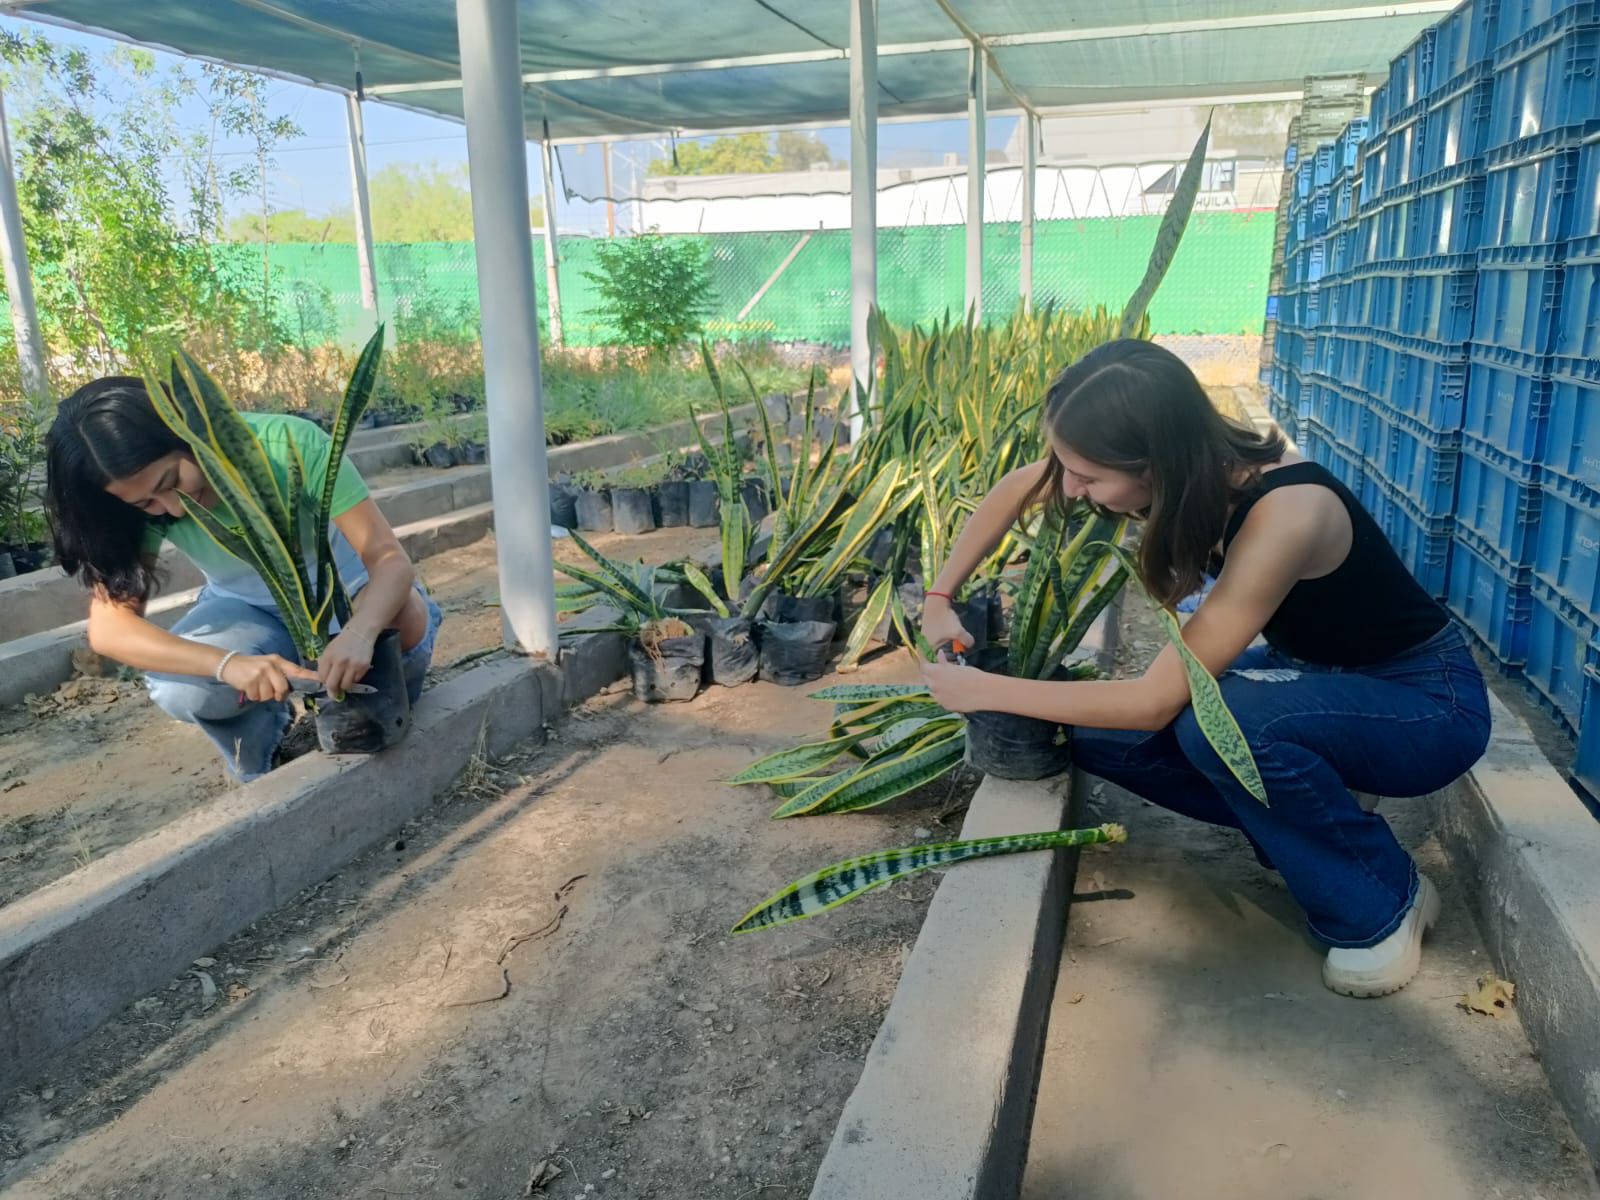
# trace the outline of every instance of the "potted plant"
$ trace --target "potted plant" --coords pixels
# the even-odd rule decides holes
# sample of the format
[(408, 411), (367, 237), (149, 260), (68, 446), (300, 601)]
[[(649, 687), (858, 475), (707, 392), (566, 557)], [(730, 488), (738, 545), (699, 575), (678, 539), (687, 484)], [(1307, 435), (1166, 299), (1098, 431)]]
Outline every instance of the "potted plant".
[[(167, 384), (147, 378), (146, 387), (162, 420), (186, 443), (220, 503), (208, 510), (183, 497), (184, 508), (224, 550), (255, 566), (272, 595), (302, 661), (314, 665), (330, 639), (335, 624), (348, 619), (350, 607), (328, 540), (334, 487), (348, 440), (371, 396), (382, 351), (383, 331), (381, 325), (360, 354), (336, 412), (323, 489), (319, 495), (307, 496), (302, 466), (292, 459), (287, 477), (279, 475), (216, 381), (185, 351), (174, 355)], [(398, 630), (390, 629), (378, 638), (371, 669), (363, 680), (374, 692), (314, 701), (319, 742), (328, 753), (371, 753), (398, 742), (410, 726), (410, 707), (402, 670)], [(309, 529), (315, 552), (315, 570), (308, 570), (305, 535)]]
[(659, 472), (647, 467), (635, 467), (614, 473), (611, 478), (610, 498), (613, 523), (616, 532), (627, 534), (640, 534), (652, 531), (656, 528), (652, 490), (659, 477)]
[(634, 694), (639, 699), (651, 703), (692, 699), (701, 686), (705, 657), (705, 635), (689, 624), (689, 619), (701, 615), (697, 610), (667, 607), (658, 596), (662, 585), (655, 568), (641, 563), (631, 567), (607, 558), (574, 531), (572, 540), (591, 562), (593, 567), (559, 562), (556, 569), (582, 586), (565, 592), (559, 599), (568, 612), (603, 601), (615, 607), (621, 615), (615, 623), (605, 626), (569, 626), (565, 634), (602, 630), (626, 633)]
[(0, 408), (0, 557), (0, 579), (38, 569), (48, 558), (48, 529), (40, 510), (39, 482), (44, 460), (44, 437), (47, 421), (43, 409), (28, 401), (17, 401)]
[(576, 528), (587, 532), (607, 532), (613, 528), (613, 511), (609, 486), (603, 474), (594, 469), (577, 473), (573, 477), (573, 484), (577, 489), (575, 502)]
[(689, 522), (689, 486), (686, 460), (676, 451), (668, 451), (663, 457), (662, 475), (655, 485), (654, 492), (657, 524), (663, 528), (687, 526)]

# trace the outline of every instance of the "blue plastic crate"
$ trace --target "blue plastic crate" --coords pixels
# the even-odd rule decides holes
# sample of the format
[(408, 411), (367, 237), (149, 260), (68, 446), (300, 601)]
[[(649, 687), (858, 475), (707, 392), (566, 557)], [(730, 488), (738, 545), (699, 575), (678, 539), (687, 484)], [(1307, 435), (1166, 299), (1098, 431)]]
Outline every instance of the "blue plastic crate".
[(1336, 226), (1342, 226), (1351, 221), (1356, 215), (1355, 196), (1355, 184), (1352, 177), (1346, 176), (1334, 184), (1334, 212), (1333, 219)]
[(1368, 393), (1386, 407), (1412, 418), (1439, 434), (1460, 430), (1468, 380), (1468, 359), (1466, 345), (1411, 338), (1381, 332), (1375, 336), (1374, 367), (1364, 379)]
[(1499, 49), (1526, 36), (1530, 31), (1547, 24), (1571, 10), (1589, 7), (1589, 0), (1499, 0), (1498, 11), (1493, 27), (1492, 49)]
[(1324, 187), (1331, 183), (1337, 166), (1334, 148), (1330, 143), (1316, 147), (1313, 157), (1313, 187)]
[(1600, 265), (1600, 236), (1568, 242), (1554, 348), (1556, 354), (1567, 357), (1600, 358)]
[(1483, 538), (1511, 567), (1524, 568), (1532, 566), (1536, 548), (1535, 535), (1542, 495), (1537, 485), (1537, 468), (1473, 437), (1463, 436), (1458, 472), (1456, 514), (1458, 530), (1469, 530)]
[(1372, 443), (1376, 428), (1370, 414), (1371, 406), (1366, 397), (1356, 389), (1335, 384), (1331, 389), (1331, 420), (1326, 424), (1342, 446), (1357, 458), (1364, 459)]
[(1570, 729), (1576, 729), (1582, 721), (1587, 700), (1594, 692), (1593, 668), (1598, 658), (1595, 642), (1597, 627), (1592, 619), (1535, 579), (1532, 585), (1525, 677)]
[(1447, 603), (1505, 668), (1520, 667), (1526, 662), (1532, 597), (1530, 572), (1512, 567), (1486, 541), (1458, 526), (1453, 544), (1447, 586)]
[(1493, 104), (1487, 146), (1497, 147), (1552, 130), (1592, 128), (1600, 109), (1600, 25), (1576, 23), (1574, 18), (1590, 15), (1591, 9), (1571, 9), (1497, 50), (1495, 57)]
[(1433, 72), (1437, 26), (1429, 26), (1390, 62), (1388, 87), (1388, 103), (1392, 112), (1400, 113), (1426, 96)]
[(1423, 149), (1423, 113), (1418, 112), (1415, 116), (1401, 124), (1392, 127), (1386, 136), (1387, 146), (1383, 162), (1383, 186), (1386, 192), (1392, 192), (1424, 174)]
[(1386, 81), (1373, 90), (1369, 98), (1368, 109), (1368, 136), (1370, 137), (1383, 133), (1387, 127), (1390, 110), (1388, 96), (1388, 86)]
[(1276, 295), (1268, 295), (1266, 305), (1266, 319), (1270, 321), (1277, 320), (1279, 315), (1280, 307), (1280, 297)]
[(1295, 169), (1295, 195), (1302, 200), (1309, 198), (1313, 187), (1315, 161), (1306, 159), (1299, 162)]
[(1436, 173), (1417, 182), (1409, 203), (1409, 218), (1402, 237), (1401, 256), (1409, 259), (1474, 252), (1479, 248), (1485, 208), (1485, 180), (1477, 173), (1478, 161), (1474, 160)]
[(1571, 221), (1571, 237), (1578, 238), (1600, 236), (1600, 134), (1596, 134), (1579, 143), (1578, 182), (1574, 192), (1575, 197)]
[(1368, 122), (1363, 118), (1353, 118), (1334, 141), (1335, 157), (1335, 169), (1354, 173), (1360, 165), (1360, 146), (1367, 136)]
[(1453, 81), (1473, 68), (1487, 64), (1497, 43), (1495, 37), (1502, 0), (1466, 0), (1438, 23), (1428, 93), (1434, 94), (1449, 87)]
[(1495, 346), (1472, 344), (1469, 349), (1469, 368), (1463, 424), (1464, 432), (1524, 463), (1539, 464), (1545, 442), (1551, 404), (1550, 359)]
[(1540, 245), (1487, 248), (1479, 252), (1473, 341), (1534, 354), (1549, 354), (1553, 348), (1563, 280), (1562, 258), (1566, 249), (1565, 242)]
[(1376, 268), (1366, 267), (1364, 277), (1366, 283), (1360, 320), (1364, 326), (1377, 330), (1391, 330), (1399, 324), (1405, 276), (1392, 268), (1393, 262)]
[(1331, 278), (1344, 276), (1351, 270), (1356, 260), (1357, 232), (1347, 227), (1336, 227), (1327, 240), (1327, 272), (1324, 277), (1324, 283), (1328, 282)]
[(1459, 469), (1460, 449), (1459, 435), (1441, 433), (1408, 416), (1376, 405), (1370, 415), (1378, 429), (1378, 449), (1372, 460), (1381, 464), (1386, 481), (1406, 497), (1422, 518), (1447, 518), (1454, 510)]
[(1484, 210), (1479, 246), (1492, 247), (1546, 244), (1581, 235), (1576, 228), (1582, 205), (1595, 206), (1593, 197), (1578, 198), (1580, 147), (1561, 131), (1518, 141), (1487, 154), (1484, 166)]
[(1471, 335), (1474, 317), (1473, 308), (1476, 291), (1476, 262), (1471, 255), (1448, 255), (1421, 259), (1410, 264), (1402, 284), (1397, 331), (1403, 335), (1444, 343), (1463, 342)]
[(1296, 142), (1291, 139), (1286, 146), (1284, 158), (1284, 166), (1286, 171), (1291, 171), (1295, 169), (1297, 163), (1298, 149)]
[(1361, 457), (1340, 444), (1336, 434), (1314, 419), (1308, 423), (1305, 448), (1310, 458), (1325, 467), (1351, 491), (1359, 493), (1364, 483), (1365, 465)]
[(1333, 200), (1331, 194), (1317, 195), (1312, 198), (1309, 211), (1309, 229), (1312, 237), (1325, 237), (1333, 221)]
[(1487, 148), (1487, 140), (1492, 114), (1493, 78), (1487, 64), (1480, 64), (1450, 83), (1429, 101), (1423, 123), (1421, 166), (1423, 173), (1431, 173), (1468, 162), (1482, 155)]
[[(1448, 517), (1432, 518), (1425, 515), (1387, 479), (1376, 480), (1376, 505), (1365, 504), (1407, 568), (1429, 594), (1438, 599), (1445, 598), (1450, 555), (1452, 519)], [(1366, 479), (1373, 480), (1375, 472), (1368, 470)]]
[(1539, 461), (1544, 469), (1600, 491), (1600, 362), (1592, 358), (1579, 359), (1555, 358), (1550, 361), (1550, 391), (1547, 441)]
[(1382, 202), (1385, 191), (1384, 181), (1389, 140), (1380, 132), (1374, 132), (1363, 145), (1361, 151), (1361, 183), (1358, 200), (1358, 211), (1366, 212)]
[(1542, 502), (1534, 566), (1535, 574), (1549, 586), (1589, 615), (1600, 612), (1600, 493), (1582, 484), (1553, 473), (1541, 473)]

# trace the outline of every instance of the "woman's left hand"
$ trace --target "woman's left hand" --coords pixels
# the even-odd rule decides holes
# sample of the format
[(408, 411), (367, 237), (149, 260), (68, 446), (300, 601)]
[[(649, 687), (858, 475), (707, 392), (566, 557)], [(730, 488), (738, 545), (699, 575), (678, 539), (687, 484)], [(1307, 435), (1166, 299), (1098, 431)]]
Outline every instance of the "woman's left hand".
[(331, 696), (342, 696), (350, 685), (360, 682), (370, 669), (377, 637), (357, 628), (347, 626), (328, 644), (317, 664), (317, 671)]
[(993, 677), (977, 668), (956, 664), (942, 654), (938, 661), (921, 663), (922, 675), (935, 701), (952, 713), (963, 713), (982, 710), (988, 707), (987, 698), (988, 686)]

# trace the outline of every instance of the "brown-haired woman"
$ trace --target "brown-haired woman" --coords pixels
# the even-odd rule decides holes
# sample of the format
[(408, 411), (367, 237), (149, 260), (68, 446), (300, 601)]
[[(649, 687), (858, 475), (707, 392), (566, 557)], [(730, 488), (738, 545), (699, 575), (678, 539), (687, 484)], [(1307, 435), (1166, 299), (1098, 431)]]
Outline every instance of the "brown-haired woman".
[(1220, 679), (1221, 693), (1248, 740), (1267, 790), (1268, 806), (1246, 792), (1212, 749), (1194, 719), (1182, 660), (1169, 645), (1139, 679), (1044, 683), (992, 675), (942, 659), (923, 668), (934, 697), (951, 711), (1000, 711), (1042, 718), (1071, 726), (1076, 764), (1172, 811), (1242, 831), (1265, 866), (1276, 869), (1306, 912), (1311, 934), (1329, 948), (1323, 971), (1326, 986), (1349, 996), (1377, 996), (1402, 988), (1418, 970), (1422, 935), (1438, 916), (1438, 896), (1379, 814), (1365, 810), (1351, 790), (1414, 797), (1442, 788), (1474, 764), (1488, 743), (1489, 717), (1485, 684), (1459, 629), (1409, 573), (1359, 500), (1326, 469), (1291, 452), (1281, 436), (1245, 430), (1221, 418), (1184, 362), (1152, 342), (1121, 340), (1099, 347), (1062, 373), (1048, 392), (1042, 420), (1051, 456), (1009, 474), (977, 508), (929, 592), (923, 632), (935, 646), (970, 641), (948, 601), (1011, 526), (1038, 503), (1061, 504), (1079, 498), (1142, 523), (1139, 575), (1157, 601), (1171, 606), (1217, 577), (1184, 630), (1185, 644)]

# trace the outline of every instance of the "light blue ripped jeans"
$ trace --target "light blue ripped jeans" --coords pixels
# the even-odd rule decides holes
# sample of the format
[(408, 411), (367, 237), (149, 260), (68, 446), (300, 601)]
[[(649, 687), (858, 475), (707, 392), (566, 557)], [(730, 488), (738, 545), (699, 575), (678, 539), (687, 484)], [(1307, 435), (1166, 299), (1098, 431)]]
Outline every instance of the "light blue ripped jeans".
[[(150, 673), (145, 679), (151, 699), (171, 717), (197, 725), (219, 750), (231, 774), (242, 781), (254, 780), (270, 770), (273, 753), (289, 724), (291, 712), (288, 702), (241, 703), (236, 689), (203, 677)], [(300, 659), (285, 624), (275, 610), (265, 609), (203, 589), (193, 607), (169, 631), (194, 642), (248, 655), (275, 654), (296, 663)], [(443, 613), (419, 585), (427, 607), (429, 623), (423, 639), (401, 656), (410, 701), (414, 704), (420, 696)]]

